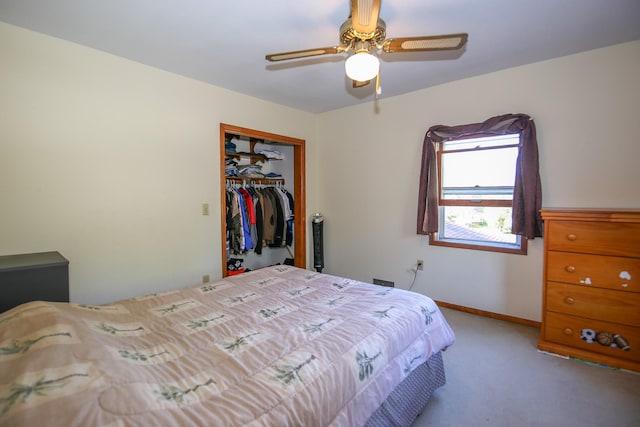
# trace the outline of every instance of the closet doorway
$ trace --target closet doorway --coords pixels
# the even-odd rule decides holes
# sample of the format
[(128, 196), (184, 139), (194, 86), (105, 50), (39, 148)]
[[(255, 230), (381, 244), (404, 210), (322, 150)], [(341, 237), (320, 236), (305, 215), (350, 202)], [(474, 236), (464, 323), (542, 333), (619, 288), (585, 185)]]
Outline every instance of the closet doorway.
[[(229, 258), (245, 258), (241, 255), (230, 254), (227, 239), (227, 191), (229, 186), (255, 185), (259, 186), (282, 185), (292, 194), (294, 202), (293, 217), (293, 244), (289, 255), (289, 248), (284, 252), (288, 258), (293, 254), (293, 265), (302, 268), (306, 268), (306, 215), (305, 208), (306, 204), (305, 183), (305, 140), (221, 123), (220, 128), (220, 150), (221, 214), (221, 260), (223, 277), (229, 276), (228, 262)], [(244, 166), (253, 164), (272, 163), (270, 159), (265, 161), (258, 156), (253, 155), (256, 147), (272, 147), (276, 152), (280, 148), (287, 154), (292, 153), (292, 158), (284, 158), (281, 168), (290, 169), (282, 178), (261, 178), (237, 176), (228, 176), (227, 160), (235, 159)], [(233, 153), (228, 150), (227, 143), (235, 141), (242, 145), (240, 152)], [(272, 248), (266, 247), (263, 251), (268, 251)], [(249, 263), (246, 268), (254, 268)], [(276, 249), (282, 253), (282, 248)], [(284, 256), (279, 262), (284, 262)]]

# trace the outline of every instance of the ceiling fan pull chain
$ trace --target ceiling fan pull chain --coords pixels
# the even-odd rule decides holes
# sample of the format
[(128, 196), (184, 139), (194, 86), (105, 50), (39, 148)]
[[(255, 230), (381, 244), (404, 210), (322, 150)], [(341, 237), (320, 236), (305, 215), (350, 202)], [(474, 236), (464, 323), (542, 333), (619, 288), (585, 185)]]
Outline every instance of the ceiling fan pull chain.
[(375, 98), (378, 100), (381, 94), (380, 77), (380, 72), (378, 68), (378, 72), (376, 78), (376, 93)]

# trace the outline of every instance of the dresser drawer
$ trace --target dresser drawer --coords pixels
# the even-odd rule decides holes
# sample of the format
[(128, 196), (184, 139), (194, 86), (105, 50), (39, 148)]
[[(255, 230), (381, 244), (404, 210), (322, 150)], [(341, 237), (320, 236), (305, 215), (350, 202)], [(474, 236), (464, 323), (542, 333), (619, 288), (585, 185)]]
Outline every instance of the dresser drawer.
[(546, 310), (585, 317), (633, 326), (640, 327), (640, 294), (592, 288), (586, 286), (574, 285), (552, 282), (546, 282)]
[(634, 258), (603, 256), (567, 252), (547, 251), (547, 279), (553, 281), (576, 284), (582, 284), (595, 287), (634, 292), (640, 292), (640, 258)]
[(640, 224), (619, 222), (614, 223), (583, 221), (549, 221), (546, 225), (547, 250), (562, 251), (618, 256), (640, 257)]
[(544, 321), (544, 337), (546, 341), (553, 342), (596, 353), (636, 362), (640, 362), (640, 328), (633, 327), (548, 312)]

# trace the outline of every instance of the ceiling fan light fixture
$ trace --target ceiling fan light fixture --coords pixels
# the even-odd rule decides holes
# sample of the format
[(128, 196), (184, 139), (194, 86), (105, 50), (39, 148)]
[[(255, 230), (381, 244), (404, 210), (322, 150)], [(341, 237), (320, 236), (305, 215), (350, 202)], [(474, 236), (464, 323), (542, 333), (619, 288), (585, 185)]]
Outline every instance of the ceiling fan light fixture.
[(361, 82), (372, 80), (378, 73), (380, 62), (377, 57), (365, 51), (366, 52), (358, 52), (346, 59), (345, 66), (346, 74), (350, 79)]

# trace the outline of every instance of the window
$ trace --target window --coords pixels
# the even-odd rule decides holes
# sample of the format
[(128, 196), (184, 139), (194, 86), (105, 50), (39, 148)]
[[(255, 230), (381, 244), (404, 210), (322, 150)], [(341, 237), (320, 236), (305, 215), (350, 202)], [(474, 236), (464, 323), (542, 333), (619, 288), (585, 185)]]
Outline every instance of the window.
[(542, 236), (543, 227), (540, 215), (542, 196), (535, 123), (529, 116), (524, 114), (506, 114), (489, 118), (485, 122), (454, 126), (439, 125), (431, 126), (425, 136), (421, 160), (417, 220), (417, 233), (430, 236), (430, 244), (476, 249), (525, 254), (527, 240)]
[(511, 234), (511, 224), (516, 165), (519, 143), (519, 134), (508, 134), (494, 137), (463, 139), (453, 139), (439, 144), (437, 155), (440, 174), (438, 197), (439, 215), (439, 223), (438, 232), (430, 235), (430, 244), (518, 253), (526, 253), (526, 240), (517, 235)]

